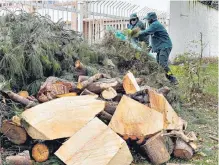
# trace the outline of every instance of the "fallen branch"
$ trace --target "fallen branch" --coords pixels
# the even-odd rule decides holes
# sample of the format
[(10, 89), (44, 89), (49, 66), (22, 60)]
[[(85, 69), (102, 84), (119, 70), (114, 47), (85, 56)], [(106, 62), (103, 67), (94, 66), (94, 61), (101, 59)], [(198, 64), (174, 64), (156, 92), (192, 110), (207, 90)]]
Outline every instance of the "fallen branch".
[(87, 86), (100, 79), (100, 78), (104, 78), (104, 75), (100, 73), (99, 73), (97, 74), (96, 74), (88, 79), (89, 80), (86, 80), (82, 82), (78, 83), (77, 88), (79, 89), (83, 89), (87, 87)]
[(7, 95), (10, 99), (14, 101), (22, 104), (26, 106), (31, 107), (35, 106), (37, 104), (33, 101), (30, 101), (30, 100), (19, 95), (11, 91), (6, 91), (8, 92), (4, 92), (6, 95), (7, 93)]
[(219, 141), (219, 138), (213, 136), (209, 136), (209, 138), (215, 141)]
[(181, 138), (183, 141), (187, 142), (187, 143), (191, 141), (189, 138), (189, 137), (186, 136), (182, 130), (178, 131), (174, 130), (169, 133), (163, 133), (162, 136), (166, 136), (175, 137)]

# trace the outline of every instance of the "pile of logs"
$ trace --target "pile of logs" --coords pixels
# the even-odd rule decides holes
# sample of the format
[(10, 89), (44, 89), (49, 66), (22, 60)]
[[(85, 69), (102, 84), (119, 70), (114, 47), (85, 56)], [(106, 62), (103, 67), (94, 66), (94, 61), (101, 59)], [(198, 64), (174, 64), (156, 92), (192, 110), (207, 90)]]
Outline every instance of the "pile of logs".
[[(3, 121), (1, 128), (1, 132), (12, 142), (17, 145), (22, 145), (27, 144), (27, 141), (32, 141), (32, 146), (29, 148), (30, 156), (20, 154), (13, 156), (7, 157), (6, 161), (16, 164), (25, 160), (28, 165), (33, 163), (33, 160), (37, 162), (43, 162), (47, 160), (52, 153), (68, 165), (85, 164), (115, 165), (130, 165), (133, 159), (126, 142), (136, 143), (140, 147), (140, 152), (147, 156), (152, 164), (161, 164), (167, 162), (172, 156), (183, 159), (191, 159), (193, 155), (197, 150), (196, 143), (197, 139), (194, 132), (186, 132), (187, 123), (179, 117), (168, 102), (165, 97), (169, 93), (169, 88), (154, 89), (148, 86), (139, 86), (144, 80), (140, 78), (135, 78), (133, 74), (129, 72), (125, 75), (123, 79), (115, 78), (111, 78), (104, 74), (97, 74), (91, 77), (87, 76), (82, 64), (78, 61), (76, 65), (79, 75), (77, 83), (70, 82), (54, 77), (49, 77), (40, 89), (36, 99), (24, 91), (17, 94), (10, 91), (4, 91), (4, 93), (13, 100), (19, 102), (27, 107), (25, 111), (19, 117), (15, 116), (10, 120)], [(56, 144), (58, 139), (62, 139), (62, 143)]]

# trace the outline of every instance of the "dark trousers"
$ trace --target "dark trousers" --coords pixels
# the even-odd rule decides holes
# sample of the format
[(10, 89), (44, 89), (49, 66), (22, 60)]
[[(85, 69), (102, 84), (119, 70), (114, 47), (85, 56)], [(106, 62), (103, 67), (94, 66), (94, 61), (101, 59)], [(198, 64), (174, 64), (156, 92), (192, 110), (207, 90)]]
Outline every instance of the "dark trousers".
[(163, 49), (162, 49), (158, 51), (157, 50), (157, 55), (156, 59), (158, 64), (163, 67), (165, 71), (167, 74), (171, 74), (171, 71), (168, 65), (168, 60), (170, 53), (172, 49), (173, 48), (165, 48)]

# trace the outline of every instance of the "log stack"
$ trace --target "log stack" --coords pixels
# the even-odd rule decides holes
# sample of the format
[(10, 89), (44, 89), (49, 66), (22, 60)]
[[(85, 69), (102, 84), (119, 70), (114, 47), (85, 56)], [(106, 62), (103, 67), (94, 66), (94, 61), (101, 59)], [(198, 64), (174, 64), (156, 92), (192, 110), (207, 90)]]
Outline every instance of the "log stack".
[[(178, 158), (190, 160), (197, 150), (196, 139), (194, 132), (187, 133), (185, 130), (187, 125), (177, 114), (165, 98), (170, 90), (167, 86), (159, 89), (155, 89), (148, 86), (140, 87), (143, 79), (135, 77), (130, 71), (124, 76), (123, 80), (119, 78), (111, 78), (104, 74), (99, 73), (93, 76), (89, 77), (85, 74), (85, 68), (78, 60), (75, 65), (78, 72), (78, 83), (68, 82), (62, 79), (48, 78), (39, 91), (38, 96), (39, 102), (45, 102), (40, 104), (34, 100), (27, 99), (31, 97), (23, 91), (18, 94), (11, 92), (7, 92), (8, 96), (15, 101), (27, 106), (31, 103), (31, 106), (21, 114), (21, 119), (16, 116), (11, 120), (2, 122), (1, 131), (11, 142), (20, 145), (27, 144), (32, 145), (30, 150), (32, 158), (37, 162), (44, 162), (48, 160), (51, 154), (54, 154), (67, 165), (79, 164), (122, 165), (130, 165), (133, 159), (126, 142), (130, 142), (135, 143), (151, 162), (153, 164), (161, 164), (167, 162), (172, 155)], [(63, 88), (56, 89), (50, 88), (56, 83)], [(56, 144), (59, 139), (63, 139), (62, 143)], [(48, 142), (53, 145), (48, 146)], [(45, 101), (42, 100), (44, 95)]]

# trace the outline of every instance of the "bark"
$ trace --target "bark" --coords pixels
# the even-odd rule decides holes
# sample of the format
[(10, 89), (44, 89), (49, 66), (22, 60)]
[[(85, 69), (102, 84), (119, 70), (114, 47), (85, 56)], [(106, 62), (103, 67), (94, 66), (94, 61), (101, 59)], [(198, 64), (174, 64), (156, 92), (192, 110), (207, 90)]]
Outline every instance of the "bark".
[(115, 112), (118, 105), (118, 103), (114, 102), (106, 102), (106, 105), (104, 111), (105, 111), (110, 114), (113, 115)]
[(112, 115), (104, 111), (103, 111), (101, 112), (100, 112), (99, 116), (98, 114), (99, 119), (104, 120), (108, 122), (110, 122), (112, 118)]

